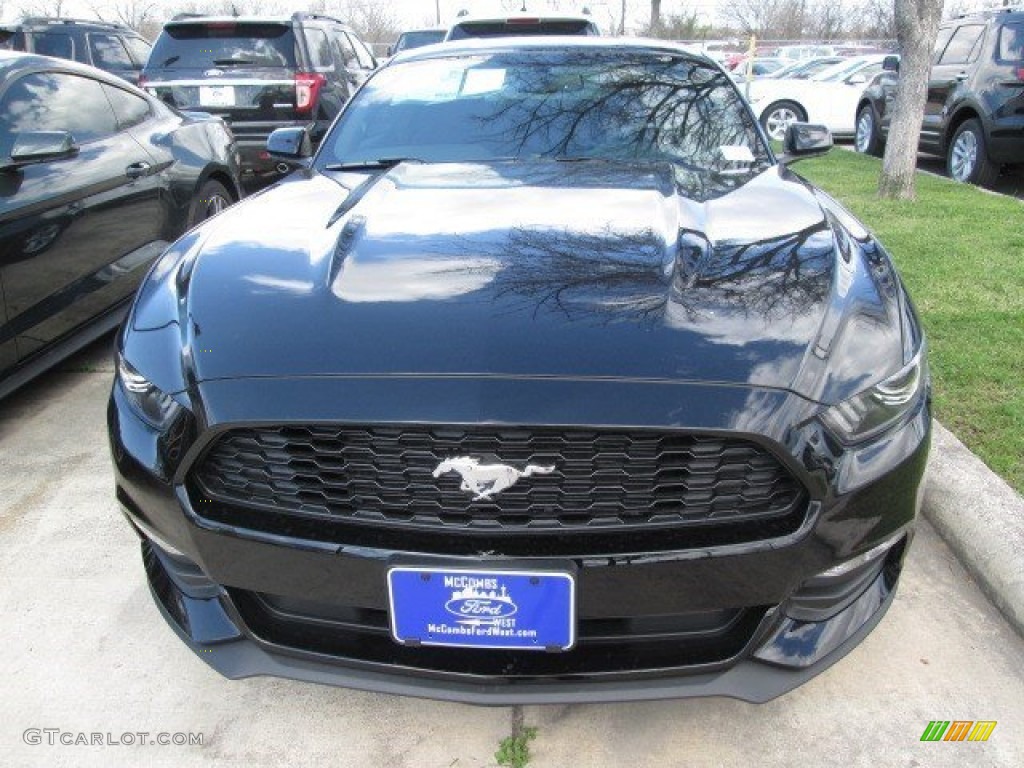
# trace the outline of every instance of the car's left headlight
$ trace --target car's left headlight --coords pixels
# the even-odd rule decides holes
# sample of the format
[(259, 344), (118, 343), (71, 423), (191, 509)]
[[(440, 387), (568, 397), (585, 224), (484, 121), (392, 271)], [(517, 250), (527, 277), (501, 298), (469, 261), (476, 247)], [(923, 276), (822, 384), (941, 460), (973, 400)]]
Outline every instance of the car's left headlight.
[(852, 397), (826, 410), (822, 417), (826, 425), (845, 442), (854, 443), (869, 439), (881, 433), (896, 423), (906, 414), (915, 408), (927, 387), (928, 373), (925, 351), (923, 346), (914, 359), (895, 374)]
[(163, 430), (171, 423), (181, 410), (181, 406), (169, 395), (163, 392), (134, 368), (119, 354), (117, 358), (117, 378), (129, 402), (140, 418), (156, 429)]

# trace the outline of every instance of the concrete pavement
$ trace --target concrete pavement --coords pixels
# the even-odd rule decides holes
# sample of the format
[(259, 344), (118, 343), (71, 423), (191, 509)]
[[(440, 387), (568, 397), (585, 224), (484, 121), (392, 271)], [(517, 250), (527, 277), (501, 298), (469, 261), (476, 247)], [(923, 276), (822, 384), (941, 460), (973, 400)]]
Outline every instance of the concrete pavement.
[[(487, 766), (511, 726), (512, 710), (473, 708), (266, 679), (232, 682), (220, 678), (183, 647), (159, 615), (148, 594), (136, 543), (114, 500), (104, 427), (105, 402), (112, 374), (107, 345), (97, 345), (0, 404), (0, 643), (6, 651), (0, 659), (0, 765), (202, 765)], [(721, 699), (635, 704), (524, 708), (525, 723), (539, 728), (532, 749), (534, 766), (645, 766), (760, 765), (1024, 766), (1024, 642), (989, 602), (927, 521), (922, 520), (895, 603), (874, 633), (849, 656), (803, 688), (762, 707)], [(119, 737), (126, 732), (202, 732), (203, 746), (70, 746), (24, 743), (28, 728)], [(997, 720), (998, 725), (987, 743), (923, 743), (918, 740), (929, 720)]]

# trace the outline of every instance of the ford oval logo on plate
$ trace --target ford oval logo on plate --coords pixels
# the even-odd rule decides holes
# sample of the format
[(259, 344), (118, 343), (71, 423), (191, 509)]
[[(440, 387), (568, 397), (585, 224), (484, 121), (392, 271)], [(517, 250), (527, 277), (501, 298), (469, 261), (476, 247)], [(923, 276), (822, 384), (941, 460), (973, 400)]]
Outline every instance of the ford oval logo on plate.
[(515, 614), (519, 609), (507, 593), (507, 589), (502, 587), (502, 592), (479, 590), (473, 587), (469, 587), (454, 593), (451, 600), (447, 601), (445, 608), (451, 614), (461, 619), (489, 619), (506, 618)]

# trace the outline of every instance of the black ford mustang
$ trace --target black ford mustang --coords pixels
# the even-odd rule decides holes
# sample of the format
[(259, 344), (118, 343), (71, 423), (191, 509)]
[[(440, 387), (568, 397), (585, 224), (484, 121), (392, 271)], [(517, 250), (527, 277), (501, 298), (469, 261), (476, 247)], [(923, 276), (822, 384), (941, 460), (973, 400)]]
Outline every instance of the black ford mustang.
[[(929, 389), (921, 327), (887, 253), (846, 210), (777, 161), (729, 78), (707, 61), (668, 46), (592, 39), (483, 41), (425, 48), (398, 57), (355, 96), (312, 159), (285, 181), (187, 234), (165, 253), (144, 283), (119, 340), (119, 373), (108, 410), (119, 500), (142, 539), (143, 562), (157, 603), (182, 639), (228, 677), (268, 674), (482, 704), (725, 695), (759, 702), (781, 694), (829, 666), (868, 633), (891, 603), (917, 509), (930, 432)], [(828, 132), (795, 125), (786, 142), (791, 156), (828, 148)], [(300, 160), (308, 143), (296, 128), (273, 135), (270, 150)]]

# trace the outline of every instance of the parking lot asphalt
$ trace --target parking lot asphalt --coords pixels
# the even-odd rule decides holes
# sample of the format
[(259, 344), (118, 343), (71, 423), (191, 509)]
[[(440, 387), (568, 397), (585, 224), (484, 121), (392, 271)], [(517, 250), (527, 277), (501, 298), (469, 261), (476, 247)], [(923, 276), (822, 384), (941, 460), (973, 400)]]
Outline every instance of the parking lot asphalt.
[[(151, 766), (211, 765), (252, 766), (294, 765), (447, 767), (494, 765), (498, 743), (510, 733), (514, 712), (505, 708), (476, 708), (261, 678), (231, 682), (218, 676), (185, 648), (161, 618), (148, 593), (135, 537), (116, 508), (105, 433), (105, 406), (113, 371), (107, 338), (0, 403), (0, 639), (4, 652), (0, 660), (0, 765)], [(921, 519), (896, 600), (874, 633), (845, 659), (803, 687), (765, 706), (715, 699), (630, 704), (526, 707), (521, 715), (538, 733), (532, 744), (532, 766), (726, 766), (731, 765), (1024, 766), (1024, 643), (983, 595), (930, 525)], [(998, 724), (987, 742), (927, 743), (919, 740), (930, 720), (996, 720)], [(161, 733), (202, 733), (202, 746), (149, 745)], [(64, 740), (135, 741), (131, 744), (61, 745)], [(43, 729), (59, 729), (51, 746)]]

